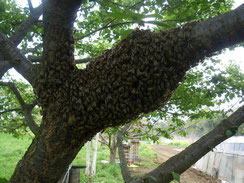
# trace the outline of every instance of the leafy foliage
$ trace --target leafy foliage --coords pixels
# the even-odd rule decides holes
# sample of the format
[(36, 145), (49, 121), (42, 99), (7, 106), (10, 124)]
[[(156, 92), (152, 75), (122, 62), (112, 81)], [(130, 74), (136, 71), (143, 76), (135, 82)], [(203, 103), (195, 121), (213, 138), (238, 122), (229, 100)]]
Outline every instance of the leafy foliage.
[[(24, 134), (29, 131), (27, 129), (28, 127), (26, 123), (24, 114), (22, 109), (16, 96), (10, 88), (6, 86), (1, 86), (0, 89), (0, 94), (1, 92), (0, 99), (0, 131), (13, 134), (16, 138)], [(6, 76), (4, 79), (14, 83), (21, 95), (23, 99), (27, 104), (34, 100), (35, 98), (31, 86), (25, 82), (21, 81), (17, 81), (11, 77), (8, 73)], [(32, 114), (35, 120), (38, 122), (40, 121), (40, 115), (39, 113), (40, 111), (38, 107), (36, 107), (32, 110)]]
[(175, 180), (180, 183), (180, 175), (177, 173), (173, 172), (172, 174), (174, 179)]
[(186, 0), (159, 0), (143, 1), (139, 0), (121, 1), (113, 1), (97, 0), (95, 1), (86, 1), (83, 5), (79, 12), (79, 17), (76, 26), (77, 28), (76, 33), (76, 37), (78, 41), (76, 45), (78, 55), (86, 55), (90, 57), (98, 56), (104, 50), (111, 47), (113, 43), (115, 43), (124, 38), (136, 27), (145, 28), (154, 28), (155, 30), (172, 28), (182, 23), (214, 16), (228, 11), (232, 6), (234, 0), (220, 1), (214, 0), (210, 1), (204, 0), (199, 1), (195, 0), (190, 1)]
[(1, 33), (5, 34), (5, 35), (9, 36), (13, 34), (17, 28), (26, 17), (26, 15), (28, 11), (27, 7), (23, 9), (18, 6), (15, 1), (0, 0), (0, 27)]

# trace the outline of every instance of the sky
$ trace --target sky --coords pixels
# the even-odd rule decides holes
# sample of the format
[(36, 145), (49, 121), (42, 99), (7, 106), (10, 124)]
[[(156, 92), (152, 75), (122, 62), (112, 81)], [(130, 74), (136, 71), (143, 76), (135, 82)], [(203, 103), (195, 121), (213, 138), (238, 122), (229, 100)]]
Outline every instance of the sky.
[[(242, 72), (244, 72), (244, 48), (242, 47), (238, 47), (240, 48), (235, 48), (233, 51), (227, 50), (222, 54), (217, 57), (222, 60), (222, 63), (227, 64), (228, 64), (229, 60), (233, 60), (232, 61), (240, 66)], [(234, 9), (239, 6), (243, 3), (244, 3), (244, 0), (235, 0), (234, 6), (233, 9)], [(17, 3), (23, 6), (28, 6), (27, 1), (28, 0), (17, 0)], [(33, 6), (34, 7), (38, 6), (41, 2), (41, 0), (32, 0)]]

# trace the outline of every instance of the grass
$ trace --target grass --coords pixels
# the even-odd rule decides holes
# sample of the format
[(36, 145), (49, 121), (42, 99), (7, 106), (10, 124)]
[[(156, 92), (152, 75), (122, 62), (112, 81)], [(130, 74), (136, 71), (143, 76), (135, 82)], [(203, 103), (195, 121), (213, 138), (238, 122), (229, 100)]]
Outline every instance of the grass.
[[(0, 183), (5, 183), (4, 179), (5, 180), (9, 180), (13, 172), (18, 161), (21, 159), (32, 140), (29, 136), (25, 136), (19, 139), (17, 139), (7, 134), (0, 133)], [(105, 164), (101, 163), (101, 160), (105, 160), (109, 161), (109, 149), (105, 146), (99, 146), (98, 149), (96, 171), (96, 175), (93, 177), (89, 177), (85, 176), (85, 169), (81, 169), (80, 174), (80, 182), (83, 183), (87, 182), (96, 183), (119, 183), (123, 182), (120, 169), (118, 165)], [(157, 153), (153, 152), (151, 146), (144, 143), (140, 143), (140, 148), (139, 157), (141, 158), (152, 159), (157, 158)], [(72, 165), (85, 165), (86, 153), (86, 145), (80, 151), (72, 163)], [(147, 162), (141, 161), (138, 165), (143, 168), (155, 167), (158, 165), (151, 161), (145, 161)], [(93, 149), (90, 155), (91, 155), (90, 159), (92, 160)], [(117, 162), (119, 161), (117, 158)]]
[[(85, 169), (81, 169), (80, 174), (80, 182), (88, 182), (89, 179), (91, 181), (89, 182), (98, 183), (114, 183), (123, 182), (122, 176), (121, 175), (120, 168), (118, 165), (114, 165), (101, 163), (102, 159), (103, 160), (109, 161), (109, 149), (105, 146), (99, 146), (98, 148), (97, 159), (96, 170), (96, 174), (94, 177), (88, 176), (90, 177), (85, 176)], [(86, 163), (86, 146), (84, 146), (80, 151), (72, 163), (72, 165), (85, 165)], [(92, 148), (90, 155), (90, 160), (92, 161), (93, 150)]]
[(167, 145), (179, 147), (184, 147), (185, 148), (189, 146), (190, 144), (186, 142), (179, 141), (175, 141), (170, 143)]
[(13, 173), (14, 170), (18, 161), (21, 159), (32, 140), (28, 137), (22, 137), (18, 139), (15, 138), (10, 135), (0, 133), (0, 178), (3, 178), (9, 180), (9, 179)]
[(157, 153), (155, 152), (153, 152), (152, 147), (149, 145), (144, 143), (140, 143), (140, 149), (139, 156), (142, 158), (148, 158), (157, 159)]

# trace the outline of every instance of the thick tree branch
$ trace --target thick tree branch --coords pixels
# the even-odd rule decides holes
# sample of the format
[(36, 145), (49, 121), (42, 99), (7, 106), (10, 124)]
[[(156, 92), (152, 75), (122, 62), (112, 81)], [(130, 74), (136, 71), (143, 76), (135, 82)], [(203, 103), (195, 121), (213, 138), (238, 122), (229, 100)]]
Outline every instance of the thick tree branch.
[(202, 42), (200, 43), (207, 46), (209, 50), (210, 48), (212, 52), (216, 51), (220, 51), (222, 49), (244, 41), (244, 4), (243, 4), (234, 10), (219, 16), (217, 16), (201, 22), (197, 24), (193, 27), (193, 36)]
[(129, 129), (130, 125), (131, 124), (129, 124), (125, 125), (119, 132), (118, 130), (117, 137), (117, 142), (119, 155), (120, 161), (121, 172), (125, 183), (129, 183), (130, 182), (132, 178), (128, 168), (127, 163), (124, 152), (122, 140), (123, 134)]
[[(44, 5), (43, 17), (44, 25), (44, 30), (43, 53), (44, 67), (50, 67), (52, 64), (52, 62), (59, 60), (59, 64), (62, 62), (67, 62), (67, 59), (71, 59), (68, 64), (73, 64), (73, 59), (72, 61), (73, 55), (74, 46), (73, 33), (73, 24), (75, 20), (77, 11), (81, 4), (82, 0), (70, 1), (67, 0), (63, 1), (54, 0), (52, 1), (47, 1)], [(56, 54), (57, 52), (62, 51), (62, 55), (59, 54), (53, 55), (54, 50)], [(56, 9), (56, 11), (52, 10)]]
[(28, 0), (29, 9), (32, 14), (33, 14), (33, 8), (32, 1), (30, 0)]
[(31, 113), (33, 108), (37, 105), (37, 104), (36, 100), (32, 101), (30, 104), (26, 104), (20, 93), (14, 84), (15, 83), (9, 82), (1, 82), (0, 80), (0, 85), (9, 87), (13, 92), (17, 98), (21, 106), (21, 110), (22, 109), (28, 126), (32, 132), (36, 135), (39, 133), (39, 128), (35, 121), (34, 120)]
[(32, 109), (31, 111), (28, 107), (30, 106), (25, 106), (23, 109), (26, 121), (28, 126), (33, 133), (33, 134), (38, 135), (40, 129), (39, 127), (33, 118), (32, 114), (31, 113)]
[(24, 78), (32, 84), (34, 84), (33, 83), (35, 79), (34, 75), (32, 73), (32, 63), (28, 60), (26, 59), (24, 55), (21, 54), (14, 44), (1, 33), (0, 34), (0, 49), (2, 53), (3, 59), (8, 61)]
[(38, 104), (36, 100), (31, 101), (28, 105), (27, 103), (27, 107), (31, 110)]
[[(17, 46), (23, 39), (26, 35), (32, 26), (36, 24), (37, 23), (39, 18), (42, 13), (42, 5), (40, 5), (40, 6), (34, 9), (33, 10), (27, 18), (21, 24), (15, 32), (10, 38), (10, 39), (13, 43), (13, 46)], [(9, 59), (9, 58), (0, 59), (0, 78), (12, 67), (12, 64), (8, 63)], [(26, 69), (26, 64), (25, 63), (19, 64), (18, 65), (18, 69), (15, 70), (24, 71), (19, 73), (21, 74), (25, 73)], [(1, 40), (3, 35), (0, 35), (0, 40)], [(5, 51), (0, 51), (3, 53), (1, 54), (2, 56)], [(1, 44), (3, 44), (4, 43), (2, 41)], [(24, 68), (20, 68), (23, 66), (24, 66)], [(1, 50), (3, 49), (0, 46)], [(14, 66), (16, 66), (16, 64), (13, 65)], [(2, 45), (2, 46), (3, 47), (5, 45)]]
[[(42, 13), (43, 7), (42, 3), (41, 5), (31, 11), (30, 14), (21, 24), (15, 32), (10, 38), (10, 39), (16, 46), (21, 42), (28, 32), (32, 26), (36, 24), (37, 23), (39, 18)], [(28, 1), (29, 3), (29, 0)]]
[(174, 179), (172, 175), (173, 172), (181, 174), (203, 156), (213, 149), (216, 146), (223, 141), (234, 135), (237, 131), (239, 126), (244, 123), (244, 106), (242, 106), (229, 117), (225, 120), (224, 120), (218, 125), (210, 132), (188, 147), (183, 151), (175, 156), (171, 158), (160, 166), (144, 176), (144, 177), (135, 181), (131, 181), (134, 183), (160, 183), (158, 182), (167, 183)]
[[(41, 103), (42, 107), (51, 103), (56, 99), (52, 97), (52, 93), (63, 90), (65, 85), (65, 93), (69, 94), (68, 87), (70, 82), (71, 76), (75, 68), (74, 57), (74, 53), (73, 24), (75, 20), (77, 11), (81, 4), (82, 0), (76, 0), (70, 1), (66, 0), (62, 1), (56, 0), (51, 1), (45, 1), (43, 12), (44, 32), (43, 44), (42, 65), (42, 70), (39, 76), (38, 86), (42, 86), (37, 88), (37, 92), (40, 100), (38, 101)], [(68, 97), (63, 97), (63, 100), (69, 101)], [(42, 93), (44, 89), (46, 92)]]
[(1, 55), (1, 51), (0, 54), (0, 80), (6, 72), (10, 69), (11, 69), (12, 66), (8, 63), (10, 62), (4, 60)]

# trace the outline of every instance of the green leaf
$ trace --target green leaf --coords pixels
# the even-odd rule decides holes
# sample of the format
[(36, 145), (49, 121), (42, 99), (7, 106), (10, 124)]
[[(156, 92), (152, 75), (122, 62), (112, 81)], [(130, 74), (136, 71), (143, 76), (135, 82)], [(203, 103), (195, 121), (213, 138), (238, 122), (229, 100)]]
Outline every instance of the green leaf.
[(177, 173), (173, 172), (172, 174), (174, 179), (175, 180), (179, 182), (180, 183), (180, 175)]
[(154, 177), (150, 175), (146, 175), (142, 178), (144, 179), (149, 178), (147, 179), (151, 179), (155, 181), (156, 181), (158, 180)]
[(7, 179), (3, 178), (0, 178), (0, 183), (8, 183)]
[(208, 147), (212, 153), (214, 150), (214, 148), (209, 146)]
[(226, 134), (228, 137), (232, 136), (232, 134), (233, 134), (231, 130), (228, 130), (227, 129)]

